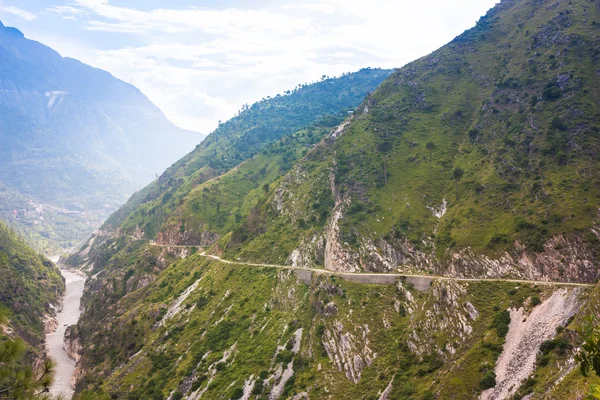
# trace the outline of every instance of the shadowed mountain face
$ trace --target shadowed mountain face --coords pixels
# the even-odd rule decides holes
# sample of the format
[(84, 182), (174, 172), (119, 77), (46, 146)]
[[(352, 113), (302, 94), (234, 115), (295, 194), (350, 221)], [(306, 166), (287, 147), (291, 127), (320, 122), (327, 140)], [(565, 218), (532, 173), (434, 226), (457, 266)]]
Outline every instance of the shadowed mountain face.
[[(37, 42), (26, 39), (19, 30), (0, 25), (0, 183), (6, 189), (0, 197), (8, 197), (7, 191), (12, 190), (11, 198), (21, 195), (35, 203), (49, 205), (71, 211), (82, 211), (105, 214), (116, 208), (136, 189), (146, 184), (173, 162), (194, 148), (202, 139), (201, 135), (177, 128), (136, 88), (115, 78), (108, 73), (88, 66), (76, 60), (62, 57), (55, 51)], [(27, 205), (9, 209), (6, 202), (0, 202), (1, 215), (9, 220), (14, 210), (28, 210)], [(27, 227), (27, 236), (51, 236), (57, 232), (50, 228), (34, 233)], [(36, 224), (35, 219), (18, 221), (14, 215), (11, 221), (22, 229), (29, 224)], [(69, 239), (59, 234), (53, 241)]]

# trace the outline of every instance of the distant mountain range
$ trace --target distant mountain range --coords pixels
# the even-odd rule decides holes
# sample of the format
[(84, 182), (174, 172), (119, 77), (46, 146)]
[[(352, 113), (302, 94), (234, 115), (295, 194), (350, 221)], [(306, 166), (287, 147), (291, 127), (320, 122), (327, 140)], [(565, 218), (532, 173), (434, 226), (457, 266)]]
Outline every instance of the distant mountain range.
[[(135, 190), (150, 182), (154, 177), (201, 142), (203, 135), (177, 128), (152, 102), (135, 87), (117, 79), (108, 73), (91, 67), (71, 58), (65, 58), (47, 46), (25, 38), (19, 30), (0, 24), (0, 218), (6, 219), (41, 249), (49, 252), (70, 246), (85, 237), (98, 222), (124, 202)], [(63, 221), (51, 222), (55, 215), (39, 211), (43, 209), (60, 208)], [(77, 225), (77, 229), (65, 229), (64, 224)], [(81, 212), (85, 212), (85, 219), (81, 220)], [(66, 214), (72, 216), (65, 221)]]

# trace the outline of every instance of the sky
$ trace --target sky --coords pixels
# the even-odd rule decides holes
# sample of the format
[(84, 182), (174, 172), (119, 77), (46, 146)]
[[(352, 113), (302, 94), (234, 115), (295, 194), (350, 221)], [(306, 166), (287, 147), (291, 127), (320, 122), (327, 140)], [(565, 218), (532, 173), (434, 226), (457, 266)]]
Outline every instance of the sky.
[(475, 24), (499, 0), (169, 0), (0, 0), (0, 19), (5, 25), (19, 28), (28, 37), (50, 46), (64, 56), (78, 59), (95, 67), (106, 70), (118, 78), (137, 86), (178, 126), (207, 134), (223, 121), (233, 116), (242, 106), (293, 88), (299, 84), (318, 80), (322, 75), (335, 76), (367, 67), (398, 68), (435, 50)]

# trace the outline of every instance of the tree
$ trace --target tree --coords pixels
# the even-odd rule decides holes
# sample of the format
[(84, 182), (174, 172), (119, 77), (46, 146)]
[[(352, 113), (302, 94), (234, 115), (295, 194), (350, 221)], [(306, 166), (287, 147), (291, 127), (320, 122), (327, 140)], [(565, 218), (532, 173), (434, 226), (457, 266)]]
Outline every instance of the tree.
[(600, 328), (594, 325), (594, 318), (589, 318), (584, 328), (584, 342), (579, 353), (576, 356), (576, 360), (580, 365), (580, 369), (582, 374), (587, 377), (590, 371), (594, 371), (600, 377)]
[(269, 192), (270, 186), (269, 184), (264, 184), (262, 188), (263, 188), (263, 190), (265, 193), (266, 194)]
[[(589, 317), (585, 325), (583, 332), (584, 342), (579, 352), (575, 357), (576, 361), (580, 364), (580, 371), (586, 378), (590, 372), (593, 371), (600, 377), (600, 328), (594, 324), (594, 317)], [(586, 400), (600, 399), (600, 386), (596, 385), (592, 385), (588, 394)]]
[(433, 149), (434, 151), (436, 147), (434, 143), (430, 141), (426, 144), (426, 148), (429, 152), (430, 156), (430, 174), (431, 176), (432, 160), (432, 155)]
[(460, 167), (455, 167), (453, 171), (452, 177), (455, 182), (455, 186), (457, 190), (458, 187), (458, 184), (461, 180), (464, 175), (464, 170)]
[(0, 344), (0, 398), (4, 399), (27, 400), (31, 399), (40, 400), (48, 400), (52, 398), (48, 393), (53, 380), (55, 369), (55, 363), (51, 360), (45, 360), (40, 367), (35, 370), (24, 363), (25, 353), (25, 344), (20, 340), (15, 340), (9, 339)]
[(388, 155), (391, 151), (393, 149), (393, 145), (390, 139), (389, 135), (390, 134), (386, 132), (383, 137), (381, 137), (379, 142), (377, 146), (378, 150), (382, 155), (383, 161), (383, 171), (384, 183), (387, 184), (387, 169)]

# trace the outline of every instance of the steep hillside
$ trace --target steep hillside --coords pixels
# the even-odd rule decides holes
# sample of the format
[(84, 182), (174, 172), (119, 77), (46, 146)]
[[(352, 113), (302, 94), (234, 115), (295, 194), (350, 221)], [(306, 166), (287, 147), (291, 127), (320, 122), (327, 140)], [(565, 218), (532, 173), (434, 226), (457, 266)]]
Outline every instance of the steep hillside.
[[(585, 318), (596, 314), (598, 267), (600, 261), (598, 155), (600, 72), (599, 1), (511, 0), (501, 2), (469, 30), (439, 50), (393, 73), (342, 123), (331, 129), (324, 121), (298, 124), (257, 147), (253, 138), (265, 131), (236, 128), (235, 118), (121, 208), (69, 262), (92, 273), (84, 298), (87, 311), (70, 335), (74, 348), (81, 348), (78, 390), (82, 398), (236, 398), (491, 399), (518, 398), (581, 398), (593, 380), (581, 377), (572, 359)], [(420, 274), (405, 280), (377, 272)], [(249, 109), (236, 122), (250, 121)], [(555, 282), (578, 282), (584, 284), (560, 285)], [(484, 281), (501, 278), (515, 281)]]
[[(180, 208), (182, 202), (190, 202), (193, 196), (188, 196), (192, 190), (198, 191), (199, 185), (228, 172), (245, 169), (253, 188), (257, 187), (259, 180), (266, 178), (266, 164), (272, 161), (275, 174), (267, 179), (268, 184), (289, 170), (296, 163), (301, 148), (308, 149), (322, 138), (323, 134), (318, 128), (325, 128), (337, 125), (360, 104), (362, 100), (390, 75), (390, 70), (365, 69), (337, 78), (328, 78), (309, 85), (301, 85), (285, 94), (263, 100), (241, 110), (238, 116), (224, 123), (193, 151), (168, 169), (154, 182), (131, 198), (128, 203), (110, 217), (102, 229), (109, 230), (121, 228), (131, 235), (138, 228), (144, 237), (150, 239), (155, 237), (165, 218)], [(249, 159), (264, 165), (248, 169), (243, 163)], [(246, 187), (235, 195), (240, 198), (247, 194)], [(261, 154), (276, 158), (257, 161)], [(299, 135), (290, 136), (304, 129), (298, 142)], [(231, 214), (228, 209), (225, 215)]]
[(8, 320), (8, 324), (4, 326), (4, 333), (11, 332), (22, 338), (32, 345), (39, 346), (44, 337), (44, 318), (53, 315), (54, 311), (51, 305), (58, 303), (58, 299), (64, 290), (63, 280), (58, 270), (52, 262), (29, 248), (22, 239), (18, 238), (12, 230), (0, 221), (0, 307), (3, 314)]
[[(247, 221), (217, 245), (229, 258), (281, 262), (302, 266), (319, 266), (338, 271), (387, 271), (399, 269), (462, 276), (518, 276), (527, 278), (594, 282), (598, 279), (599, 243), (597, 230), (600, 187), (598, 180), (600, 75), (598, 69), (600, 59), (597, 23), (600, 13), (597, 2), (503, 1), (473, 28), (434, 53), (395, 72), (359, 108), (352, 118), (327, 138), (272, 188), (251, 221)], [(285, 251), (272, 251), (273, 243)], [(327, 216), (326, 225), (320, 216)]]
[[(27, 39), (18, 29), (5, 27), (0, 23), (0, 140), (4, 144), (0, 149), (0, 182), (32, 202), (62, 208), (72, 212), (88, 211), (105, 217), (117, 207), (136, 189), (144, 185), (201, 141), (201, 135), (177, 129), (138, 89), (115, 78), (106, 72), (87, 66), (74, 59), (64, 58), (48, 47)], [(27, 233), (36, 230), (29, 227), (35, 221), (18, 216), (11, 217), (8, 210), (2, 215)], [(27, 209), (27, 203), (21, 203), (12, 210)], [(79, 240), (90, 231), (90, 227), (79, 233)], [(52, 230), (48, 229), (47, 239), (52, 239)], [(51, 243), (67, 246), (58, 239)], [(3, 210), (9, 206), (2, 202), (0, 206)]]
[[(576, 398), (558, 396), (568, 390), (569, 396), (584, 393), (595, 380), (582, 378), (571, 357), (579, 340), (576, 319), (571, 317), (594, 305), (589, 288), (562, 288), (510, 283), (471, 283), (422, 279), (379, 285), (350, 282), (340, 277), (219, 263), (198, 255), (174, 262), (180, 249), (148, 248), (135, 266), (146, 271), (145, 278), (129, 277), (112, 289), (130, 292), (106, 313), (100, 303), (86, 303), (86, 315), (72, 335), (75, 349), (84, 344), (79, 370), (79, 398), (175, 399), (224, 398), (266, 399), (289, 398), (299, 399), (346, 398), (369, 399), (475, 399), (488, 388), (509, 386), (526, 394), (536, 393), (536, 398)], [(513, 373), (504, 379), (495, 363), (505, 358)], [(146, 285), (152, 270), (170, 265), (152, 284)], [(106, 281), (102, 274), (90, 282), (90, 287), (103, 285)], [(517, 351), (505, 354), (502, 349), (506, 339)], [(551, 384), (565, 378), (570, 386)], [(490, 392), (489, 399), (507, 399)], [(529, 318), (532, 327), (518, 325)], [(537, 348), (542, 348), (540, 358), (536, 359)]]
[[(58, 304), (59, 297), (64, 292), (65, 286), (58, 270), (52, 262), (36, 253), (23, 242), (16, 234), (0, 221), (0, 390), (3, 395), (17, 393), (12, 390), (17, 380), (28, 381), (26, 371), (30, 371), (34, 365), (41, 366), (40, 361), (44, 357), (43, 344), (46, 325), (55, 314), (54, 305)], [(29, 382), (34, 391), (38, 391), (39, 385)], [(37, 370), (33, 377), (37, 380), (40, 376)]]
[[(230, 258), (322, 267), (338, 271), (388, 271), (400, 269), (463, 276), (506, 276), (595, 282), (599, 271), (592, 266), (599, 260), (597, 231), (599, 190), (597, 182), (599, 92), (597, 19), (599, 10), (595, 2), (549, 3), (538, 1), (503, 1), (473, 28), (434, 53), (395, 72), (358, 109), (355, 114), (301, 158), (290, 157), (286, 149), (262, 149), (265, 160), (254, 165), (240, 164), (254, 149), (254, 129), (242, 135), (219, 134), (236, 125), (237, 119), (228, 122), (198, 149), (171, 168), (155, 184), (145, 189), (109, 219), (105, 229), (119, 229), (142, 239), (156, 239), (161, 243), (212, 246)], [(289, 172), (277, 180), (263, 179), (277, 164), (278, 157), (285, 157)], [(240, 167), (217, 179), (209, 180), (235, 165)], [(233, 184), (237, 175), (246, 177), (245, 185)]]

